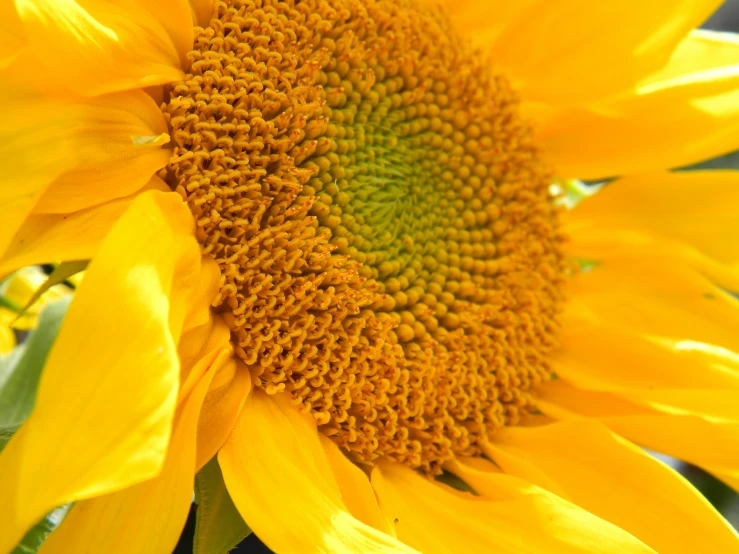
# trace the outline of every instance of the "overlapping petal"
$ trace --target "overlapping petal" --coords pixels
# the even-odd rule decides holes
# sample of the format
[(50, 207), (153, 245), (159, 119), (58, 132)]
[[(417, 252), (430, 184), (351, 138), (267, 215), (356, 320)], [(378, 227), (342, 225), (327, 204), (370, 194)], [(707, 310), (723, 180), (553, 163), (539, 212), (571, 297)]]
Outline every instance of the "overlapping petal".
[(341, 490), (333, 476), (331, 467), (318, 436), (315, 424), (310, 415), (299, 413), (285, 395), (270, 396), (255, 390), (247, 399), (238, 421), (218, 457), (226, 485), (235, 505), (247, 523), (269, 548), (277, 552), (327, 553), (339, 551), (349, 553), (414, 552), (392, 537), (368, 526), (350, 514), (342, 499)]
[[(563, 0), (553, 3), (542, 0), (531, 0), (520, 2), (446, 1), (458, 27), (468, 32), (485, 50), (494, 64), (512, 77), (526, 99), (557, 104), (576, 104), (606, 97), (630, 88), (666, 64), (673, 50), (690, 30), (701, 25), (720, 4), (722, 0), (655, 0), (647, 4), (633, 0), (618, 2), (592, 2), (585, 0)], [(617, 30), (613, 32), (602, 32), (605, 28)]]
[(733, 331), (739, 324), (739, 301), (718, 287), (708, 279), (690, 268), (658, 264), (643, 258), (609, 260), (576, 277), (570, 286), (571, 298), (564, 317), (574, 326), (588, 322), (607, 325), (643, 337), (654, 337), (712, 345), (736, 352), (739, 348), (739, 340)]
[[(0, 177), (0, 257), (4, 254), (15, 234), (47, 190), (56, 195), (55, 205), (64, 206), (59, 211), (64, 212), (89, 207), (89, 197), (95, 198), (93, 205), (130, 194), (144, 186), (156, 170), (166, 164), (169, 153), (160, 147), (164, 121), (153, 102), (145, 93), (138, 91), (111, 95), (84, 102), (55, 99), (15, 87), (2, 87), (0, 97), (7, 111), (0, 134), (0, 157), (3, 161), (3, 171)], [(151, 141), (137, 142), (136, 137), (150, 137)]]
[[(522, 0), (515, 2), (481, 2), (474, 0), (441, 0), (440, 4), (447, 10), (455, 27), (472, 39), (475, 45), (485, 50), (495, 43), (506, 27), (516, 23), (521, 17), (538, 4), (539, 0)], [(440, 3), (435, 0), (424, 0), (428, 6), (434, 8)]]
[[(631, 91), (591, 105), (565, 108), (540, 104), (527, 107), (530, 115), (536, 119), (537, 136), (561, 178), (594, 179), (683, 166), (714, 157), (739, 148), (739, 106), (737, 90), (739, 86), (739, 43), (735, 40), (722, 40), (719, 35), (708, 41), (701, 35), (691, 35), (685, 39), (685, 45), (677, 49), (665, 69), (646, 79)], [(607, 63), (600, 61), (593, 64), (611, 70)], [(704, 55), (695, 56), (695, 49), (700, 49)]]
[(0, 455), (0, 494), (8, 513), (0, 530), (0, 551), (11, 549), (29, 527), (54, 507), (67, 502), (111, 492), (155, 476), (162, 468), (175, 408), (179, 367), (176, 349), (177, 329), (181, 328), (187, 297), (174, 283), (176, 266), (184, 260), (197, 265), (200, 252), (194, 239), (191, 216), (178, 195), (150, 192), (139, 197), (113, 228), (90, 267), (70, 309), (45, 366), (38, 389), (34, 411)]
[(102, 242), (113, 225), (128, 208), (137, 195), (148, 190), (170, 191), (160, 180), (154, 179), (135, 194), (108, 202), (102, 205), (68, 214), (33, 214), (24, 221), (16, 233), (6, 253), (0, 260), (0, 276), (25, 266), (65, 261), (84, 260), (91, 259), (99, 249)]
[(195, 385), (199, 382), (206, 371), (216, 360), (220, 359), (217, 365), (222, 366), (233, 355), (233, 348), (230, 342), (230, 332), (227, 326), (219, 316), (211, 316), (205, 323), (184, 332), (178, 345), (178, 354), (181, 364), (179, 397), (187, 396)]
[[(566, 421), (538, 427), (508, 427), (497, 433), (495, 443), (487, 450), (488, 456), (508, 474), (519, 475), (518, 461), (534, 465), (579, 506), (631, 533), (660, 553), (705, 551), (716, 552), (739, 552), (738, 536), (701, 494), (676, 472), (650, 455), (611, 432), (600, 423), (581, 419)], [(508, 457), (499, 457), (498, 452), (504, 452)], [(548, 482), (533, 482), (546, 487)]]
[(646, 260), (653, 265), (659, 265), (681, 271), (690, 271), (705, 277), (718, 286), (731, 291), (739, 291), (739, 271), (708, 256), (688, 244), (630, 228), (601, 227), (589, 226), (586, 233), (566, 223), (565, 228), (571, 239), (567, 245), (567, 252), (570, 258), (588, 265), (616, 262), (632, 266)]
[(666, 413), (692, 414), (739, 421), (739, 345), (732, 330), (739, 324), (739, 301), (690, 268), (657, 264), (648, 259), (633, 257), (610, 259), (573, 279), (572, 298), (566, 310), (562, 346), (552, 359), (558, 376), (581, 389), (613, 393), (645, 406), (652, 406)]
[(622, 397), (618, 394), (579, 389), (563, 381), (558, 381), (541, 389), (538, 407), (547, 414), (558, 419), (587, 418), (597, 419), (619, 434), (640, 445), (699, 466), (712, 473), (737, 490), (739, 486), (739, 428), (737, 420), (723, 420), (700, 413), (640, 404)]
[(583, 200), (567, 216), (570, 231), (576, 242), (583, 236), (583, 240), (593, 240), (587, 236), (594, 232), (637, 230), (678, 241), (692, 246), (701, 252), (729, 266), (739, 265), (739, 243), (734, 238), (739, 226), (737, 211), (739, 204), (739, 172), (728, 170), (717, 171), (653, 172), (626, 177), (617, 180), (602, 188), (598, 193)]
[(231, 357), (219, 367), (211, 383), (204, 401), (197, 427), (197, 447), (196, 470), (202, 468), (218, 451), (225, 442), (231, 432), (251, 388), (251, 381), (248, 369), (242, 362)]
[(174, 550), (186, 521), (191, 505), (196, 455), (196, 433), (199, 413), (210, 384), (218, 368), (211, 367), (192, 392), (178, 408), (174, 421), (172, 435), (164, 462), (158, 476), (120, 491), (79, 502), (73, 507), (59, 528), (43, 543), (40, 554), (79, 552), (104, 552), (110, 554), (124, 554), (134, 552), (144, 554), (158, 554)]
[[(84, 96), (91, 96), (177, 81), (183, 76), (180, 68), (193, 44), (191, 9), (188, 0), (162, 0), (155, 2), (136, 0), (109, 1), (105, 0), (16, 0), (17, 9), (29, 47), (44, 70), (46, 79)], [(73, 63), (59, 63), (59, 60), (73, 60)]]
[(209, 23), (213, 9), (214, 0), (189, 0), (191, 6), (193, 17), (193, 24), (205, 27)]
[(361, 521), (394, 537), (395, 529), (380, 511), (375, 494), (369, 481), (369, 476), (347, 458), (332, 440), (321, 434), (320, 439), (335, 478), (341, 492), (341, 498), (351, 514)]
[[(657, 207), (647, 184), (637, 178), (625, 180), (632, 193), (632, 205), (621, 198), (615, 182), (611, 193), (617, 210), (608, 214), (597, 202), (584, 201), (573, 211), (574, 250), (582, 254), (601, 254), (592, 269), (574, 278), (571, 299), (567, 308), (563, 344), (553, 361), (561, 380), (541, 389), (539, 407), (548, 415), (560, 418), (589, 417), (598, 419), (620, 434), (644, 446), (702, 466), (735, 487), (739, 485), (736, 447), (739, 412), (739, 344), (733, 331), (739, 323), (739, 303), (712, 282), (717, 280), (736, 289), (736, 276), (731, 268), (721, 269), (706, 263), (704, 257), (688, 245), (680, 250), (674, 241), (650, 240), (650, 233), (679, 236), (728, 263), (733, 257), (730, 245), (725, 248), (717, 235), (715, 248), (711, 243), (711, 209), (715, 210), (717, 227), (726, 233), (734, 232), (730, 216), (722, 217), (724, 207), (703, 205), (692, 175), (669, 175), (666, 181), (676, 183), (674, 198), (660, 183), (667, 203), (673, 203), (683, 217), (671, 218)], [(731, 194), (730, 175), (708, 171), (707, 187), (718, 195)], [(696, 212), (693, 239), (683, 227), (693, 196)], [(632, 226), (643, 231), (627, 231)]]
[(739, 392), (739, 355), (725, 347), (689, 339), (662, 335), (656, 328), (652, 334), (642, 334), (611, 324), (606, 320), (597, 323), (569, 318), (569, 324), (563, 331), (563, 343), (553, 357), (554, 368), (557, 375), (582, 388), (613, 392), (636, 393), (640, 391), (677, 390), (687, 391), (705, 389), (722, 390)]
[(422, 552), (446, 553), (473, 552), (520, 553), (571, 553), (582, 552), (645, 553), (654, 551), (626, 532), (576, 506), (524, 481), (504, 475), (490, 475), (485, 497), (475, 497), (432, 482), (412, 470), (397, 464), (385, 464), (373, 469), (372, 484), (378, 496), (383, 513), (394, 522), (399, 539)]
[[(196, 267), (182, 268), (182, 272), (187, 275), (191, 275), (191, 279), (195, 281), (193, 285), (193, 293), (183, 329), (184, 334), (198, 327), (204, 326), (212, 320), (216, 320), (220, 318), (211, 310), (213, 301), (217, 296), (221, 274), (220, 269), (216, 261), (211, 256), (203, 256)], [(233, 348), (230, 342), (227, 342), (229, 354), (233, 352)]]

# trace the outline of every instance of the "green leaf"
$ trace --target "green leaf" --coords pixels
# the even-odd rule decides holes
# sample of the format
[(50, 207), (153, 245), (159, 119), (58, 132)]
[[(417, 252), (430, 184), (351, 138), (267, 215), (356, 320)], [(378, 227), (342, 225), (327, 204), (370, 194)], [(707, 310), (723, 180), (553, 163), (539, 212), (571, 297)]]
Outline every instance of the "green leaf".
[(27, 532), (23, 539), (10, 554), (35, 554), (39, 549), (44, 541), (48, 536), (62, 521), (73, 504), (67, 504), (54, 510)]
[(575, 179), (555, 179), (555, 183), (550, 187), (550, 191), (557, 196), (556, 203), (564, 206), (569, 209), (573, 208), (584, 199), (593, 195), (599, 191), (602, 187), (604, 183), (588, 184)]
[(38, 382), (49, 352), (58, 332), (72, 298), (71, 296), (47, 305), (40, 316), (37, 328), (32, 332), (28, 340), (5, 356), (0, 357), (0, 450), (6, 444), (10, 437), (31, 412), (34, 404)]
[(4, 279), (0, 280), (0, 308), (5, 308), (10, 310), (14, 312), (18, 312), (20, 308), (13, 302), (8, 299), (5, 295), (8, 285), (11, 279), (15, 275), (15, 271), (6, 276)]
[(63, 282), (70, 277), (86, 269), (90, 260), (83, 260), (81, 261), (75, 261), (63, 262), (56, 267), (43, 284), (33, 295), (27, 303), (19, 312), (16, 319), (24, 315), (27, 310), (47, 291), (52, 287)]
[(195, 480), (195, 501), (197, 505), (196, 528), (194, 542), (194, 554), (226, 554), (237, 545), (252, 532), (243, 520), (233, 503), (226, 488), (216, 457), (213, 457), (197, 474)]
[(5, 297), (0, 294), (0, 308), (5, 308), (10, 310), (14, 312), (18, 312), (20, 308), (12, 302)]
[(581, 271), (588, 272), (597, 267), (603, 263), (598, 260), (590, 259), (576, 259), (576, 263), (577, 263)]
[(708, 160), (700, 162), (691, 166), (680, 168), (679, 171), (688, 170), (693, 171), (691, 170), (735, 169), (739, 168), (739, 150), (731, 153)]
[(436, 480), (453, 488), (462, 492), (467, 492), (479, 497), (477, 492), (467, 483), (456, 475), (449, 472), (445, 471), (440, 475), (435, 476), (435, 480)]

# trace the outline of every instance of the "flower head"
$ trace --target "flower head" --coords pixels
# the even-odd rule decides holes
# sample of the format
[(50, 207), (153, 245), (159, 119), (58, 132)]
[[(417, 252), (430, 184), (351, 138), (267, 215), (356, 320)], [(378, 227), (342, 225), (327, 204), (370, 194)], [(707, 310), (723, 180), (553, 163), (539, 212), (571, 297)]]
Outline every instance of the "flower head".
[(268, 4), (256, 11), (249, 3), (219, 4), (209, 26), (195, 39), (190, 74), (164, 89), (168, 100), (163, 108), (174, 143), (173, 157), (160, 176), (183, 197), (194, 216), (200, 251), (216, 260), (222, 276), (213, 306), (230, 327), (237, 357), (251, 368), (254, 385), (272, 395), (284, 392), (313, 415), (321, 430), (357, 461), (370, 462), (382, 457), (436, 473), (455, 454), (481, 454), (480, 440), (534, 408), (530, 388), (550, 378), (545, 355), (553, 348), (561, 303), (564, 265), (547, 173), (517, 112), (517, 101), (504, 79), (492, 75), (449, 28), (439, 11), (420, 11), (409, 5), (316, 2), (304, 4)]

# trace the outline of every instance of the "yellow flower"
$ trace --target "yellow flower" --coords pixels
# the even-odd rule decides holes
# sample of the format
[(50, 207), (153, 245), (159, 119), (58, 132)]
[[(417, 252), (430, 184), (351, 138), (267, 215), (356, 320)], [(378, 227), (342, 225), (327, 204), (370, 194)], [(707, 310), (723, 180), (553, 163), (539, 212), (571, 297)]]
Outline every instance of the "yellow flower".
[[(14, 330), (25, 331), (32, 329), (36, 326), (39, 315), (43, 308), (50, 303), (72, 294), (72, 289), (64, 284), (58, 284), (50, 287), (46, 290), (29, 306), (35, 294), (47, 280), (47, 275), (38, 267), (26, 267), (19, 270), (0, 283), (0, 353), (8, 352), (14, 347), (16, 342)], [(19, 313), (26, 307), (28, 308), (21, 314)]]
[(6, 353), (12, 350), (16, 344), (16, 339), (15, 334), (11, 326), (12, 318), (7, 312), (0, 312), (0, 354)]
[[(3, 105), (0, 222), (0, 277), (25, 266), (59, 260), (92, 260), (45, 365), (33, 412), (0, 454), (0, 551), (11, 550), (33, 524), (58, 505), (76, 503), (41, 552), (172, 552), (187, 517), (195, 473), (216, 455), (230, 496), (245, 522), (275, 552), (738, 552), (737, 535), (694, 488), (635, 444), (700, 465), (732, 486), (739, 487), (739, 358), (737, 301), (725, 291), (739, 289), (736, 209), (739, 178), (731, 171), (668, 171), (739, 147), (738, 42), (730, 35), (693, 31), (720, 4), (718, 0), (451, 2), (348, 0), (157, 0), (0, 0), (0, 57)], [(558, 193), (588, 196), (571, 180), (621, 177), (564, 214)]]

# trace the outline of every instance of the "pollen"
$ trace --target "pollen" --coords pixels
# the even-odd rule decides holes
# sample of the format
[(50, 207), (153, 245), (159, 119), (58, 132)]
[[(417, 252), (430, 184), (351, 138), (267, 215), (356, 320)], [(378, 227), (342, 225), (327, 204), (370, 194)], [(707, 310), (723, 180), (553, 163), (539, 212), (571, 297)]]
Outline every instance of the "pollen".
[(186, 201), (193, 214), (203, 255), (214, 257), (221, 269), (220, 291), (212, 306), (229, 324), (236, 353), (249, 368), (255, 384), (269, 394), (287, 394), (314, 417), (319, 429), (360, 465), (383, 457), (435, 475), (455, 455), (476, 456), (501, 426), (512, 425), (537, 409), (533, 388), (552, 378), (547, 356), (556, 345), (565, 269), (556, 209), (548, 192), (551, 178), (519, 113), (519, 102), (505, 78), (494, 73), (486, 59), (452, 31), (442, 14), (410, 1), (336, 0), (216, 0), (210, 25), (197, 29), (186, 78), (168, 87), (162, 109), (170, 127), (175, 152), (161, 176)]

